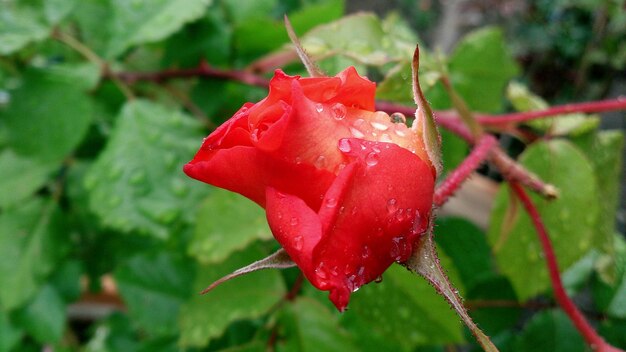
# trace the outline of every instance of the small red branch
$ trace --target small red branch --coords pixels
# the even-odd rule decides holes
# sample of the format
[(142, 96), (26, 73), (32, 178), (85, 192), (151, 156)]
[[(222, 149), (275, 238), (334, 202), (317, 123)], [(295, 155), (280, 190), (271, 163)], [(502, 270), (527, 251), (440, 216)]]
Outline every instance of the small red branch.
[(447, 178), (436, 188), (434, 196), (434, 201), (435, 205), (440, 206), (444, 204), (458, 189), (460, 186), (480, 165), (489, 156), (489, 152), (496, 146), (497, 140), (492, 136), (488, 134), (483, 134), (479, 141), (474, 147), (472, 151), (455, 170), (451, 172)]
[(196, 67), (184, 69), (169, 69), (160, 71), (146, 72), (115, 72), (109, 71), (105, 72), (105, 77), (118, 79), (130, 84), (140, 81), (144, 81), (161, 82), (173, 79), (181, 78), (208, 77), (217, 79), (238, 81), (245, 84), (262, 87), (269, 87), (269, 80), (261, 76), (246, 71), (236, 70), (225, 70), (214, 68), (204, 61)]
[(600, 336), (595, 331), (582, 314), (567, 295), (562, 283), (555, 254), (551, 242), (544, 224), (536, 207), (526, 192), (521, 185), (515, 182), (510, 182), (510, 186), (522, 203), (525, 209), (531, 218), (539, 239), (545, 256), (550, 278), (553, 288), (555, 298), (557, 302), (565, 312), (578, 330), (592, 349), (596, 351), (607, 352), (612, 352), (623, 351), (610, 345)]
[(503, 124), (523, 122), (547, 117), (573, 113), (595, 113), (620, 110), (626, 110), (626, 97), (619, 97), (610, 100), (586, 102), (561, 105), (552, 107), (542, 110), (495, 115), (482, 115), (477, 117), (479, 123), (487, 125), (499, 125)]

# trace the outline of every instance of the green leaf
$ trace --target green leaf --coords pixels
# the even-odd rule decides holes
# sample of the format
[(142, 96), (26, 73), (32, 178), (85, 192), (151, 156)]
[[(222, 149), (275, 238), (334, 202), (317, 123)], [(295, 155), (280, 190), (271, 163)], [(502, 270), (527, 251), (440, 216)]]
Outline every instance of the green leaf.
[(151, 254), (139, 254), (133, 257), (124, 265), (116, 270), (115, 279), (122, 297), (128, 308), (130, 316), (138, 326), (149, 333), (156, 335), (174, 335), (176, 331), (176, 320), (180, 307), (192, 293), (192, 287), (194, 271), (194, 267), (189, 261), (167, 252), (162, 251)]
[(2, 4), (3, 8), (0, 12), (0, 55), (9, 55), (21, 49), (31, 42), (42, 40), (48, 36), (49, 27), (42, 25), (38, 13), (31, 9), (21, 7), (14, 3), (8, 4)]
[(85, 178), (85, 184), (90, 193), (90, 207), (102, 220), (107, 226), (126, 232), (134, 230), (160, 238), (168, 238), (171, 225), (182, 222), (189, 223), (194, 222), (196, 206), (207, 193), (208, 188), (186, 177), (182, 171), (183, 164), (191, 158), (200, 144), (202, 137), (199, 124), (190, 117), (179, 112), (170, 110), (149, 101), (136, 100), (126, 104), (121, 111), (116, 127), (109, 139), (105, 150), (101, 153)]
[(118, 312), (114, 312), (102, 321), (98, 323), (94, 330), (93, 336), (85, 346), (85, 352), (104, 352), (125, 351), (134, 352), (138, 351), (139, 343), (137, 338), (133, 332), (131, 322), (126, 315)]
[(50, 277), (49, 281), (58, 292), (65, 302), (69, 303), (78, 300), (82, 292), (81, 283), (81, 277), (83, 273), (82, 263), (75, 259), (64, 261), (54, 273)]
[(306, 297), (302, 297), (289, 304), (285, 305), (278, 320), (281, 335), (287, 337), (278, 341), (276, 348), (277, 351), (297, 351), (301, 352), (310, 351), (359, 351), (353, 343), (350, 336), (346, 330), (339, 326), (337, 316), (331, 312), (328, 308), (317, 301)]
[(35, 297), (34, 300), (22, 309), (16, 312), (16, 321), (32, 336), (40, 343), (45, 343), (58, 342), (62, 337), (65, 327), (66, 312), (64, 302), (56, 290), (51, 285), (45, 285), (38, 293)]
[(616, 268), (616, 279), (610, 284), (600, 280), (596, 279), (592, 287), (596, 304), (600, 310), (613, 317), (622, 318), (626, 318), (626, 242), (621, 235), (617, 234), (614, 237), (614, 241)]
[[(524, 151), (520, 157), (520, 163), (547, 182), (555, 185), (561, 191), (558, 199), (549, 201), (532, 194), (531, 196), (539, 211), (546, 226), (557, 256), (562, 272), (583, 256), (594, 244), (597, 218), (600, 207), (598, 203), (596, 181), (591, 163), (573, 144), (562, 140), (553, 140), (546, 142), (537, 142)], [(488, 238), (493, 246), (496, 260), (502, 273), (510, 279), (520, 299), (525, 300), (547, 289), (550, 283), (540, 244), (530, 219), (525, 212), (519, 210), (511, 225), (503, 225), (508, 204), (509, 191), (507, 187), (502, 187), (497, 195), (488, 234)]]
[(509, 80), (518, 74), (519, 68), (508, 50), (502, 30), (492, 27), (478, 29), (464, 36), (455, 49), (449, 60), (449, 69), (453, 85), (458, 92), (465, 100), (472, 110), (492, 113), (501, 111), (503, 106), (502, 96), (506, 85)]
[[(348, 312), (343, 315), (343, 325), (347, 327), (356, 320), (366, 322), (367, 329), (361, 333), (380, 335), (386, 340), (395, 341), (405, 350), (410, 350), (416, 345), (422, 345), (452, 343), (458, 343), (463, 341), (462, 328), (457, 316), (442, 297), (425, 281), (399, 266), (394, 265), (385, 272), (384, 279), (381, 283), (372, 283), (364, 287), (352, 296)], [(448, 269), (450, 265), (442, 265)]]
[(538, 313), (530, 320), (518, 338), (517, 342), (514, 346), (513, 351), (517, 352), (536, 351), (570, 352), (587, 351), (584, 341), (567, 316), (560, 310), (550, 310)]
[(12, 351), (13, 349), (20, 340), (23, 334), (23, 332), (20, 328), (16, 327), (4, 310), (0, 309), (0, 351), (4, 352), (7, 351)]
[[(180, 344), (185, 347), (202, 347), (207, 345), (210, 339), (221, 335), (229, 324), (237, 320), (255, 318), (264, 314), (282, 298), (286, 290), (285, 285), (279, 272), (274, 270), (263, 270), (225, 283), (208, 294), (202, 296), (198, 295), (191, 299), (181, 310), (179, 321), (181, 331)], [(197, 271), (198, 274), (194, 286), (194, 292), (199, 292), (210, 283), (231, 272), (250, 263), (268, 255), (260, 250), (257, 245), (252, 245), (244, 250), (233, 254), (223, 263), (206, 266), (200, 266)]]
[[(397, 62), (411, 59), (417, 39), (410, 34), (410, 30), (399, 30), (401, 19), (393, 16), (390, 21), (382, 22), (375, 14), (360, 13), (353, 15), (347, 16), (331, 23), (319, 26), (308, 32), (302, 38), (302, 44), (309, 54), (313, 56), (327, 54), (331, 52), (347, 57), (360, 63), (371, 65), (381, 65), (391, 62)], [(398, 33), (402, 33), (402, 36), (394, 36)], [(360, 34), (355, 37), (355, 33)]]
[[(518, 307), (481, 307), (480, 305), (476, 307), (469, 306), (472, 317), (476, 323), (487, 334), (491, 336), (495, 335), (514, 327), (518, 324), (522, 309)], [(517, 302), (517, 298), (514, 290), (510, 282), (504, 277), (494, 273), (490, 276), (487, 276), (479, 274), (481, 279), (470, 289), (464, 297), (467, 303), (474, 302), (504, 301)], [(498, 341), (493, 340), (495, 344)]]
[(0, 113), (0, 117), (4, 120), (9, 139), (8, 144), (16, 153), (45, 162), (59, 162), (70, 153), (82, 140), (92, 119), (92, 108), (90, 100), (82, 90), (79, 84), (74, 83), (71, 77), (64, 77), (58, 74), (53, 75), (43, 70), (31, 69), (24, 75), (22, 86), (12, 93), (8, 108)]
[(452, 261), (457, 269), (464, 286), (469, 290), (485, 277), (489, 277), (496, 274), (490, 248), (483, 232), (469, 221), (459, 218), (443, 218), (438, 219), (435, 234), (435, 239), (438, 246)]
[(107, 52), (107, 57), (116, 57), (132, 46), (145, 43), (155, 42), (166, 38), (180, 29), (183, 25), (202, 17), (212, 0), (135, 0), (131, 1), (121, 0), (111, 0), (114, 12), (111, 27), (111, 37)]
[(615, 278), (613, 260), (614, 252), (613, 247), (617, 208), (619, 203), (620, 191), (620, 180), (624, 180), (621, 175), (623, 160), (624, 134), (619, 131), (599, 131), (573, 140), (588, 157), (593, 165), (598, 187), (597, 201), (600, 206), (597, 223), (595, 228), (596, 234), (593, 245), (601, 251), (609, 255), (610, 262), (605, 271), (600, 273), (605, 281), (610, 281)]
[(67, 250), (67, 243), (63, 236), (67, 234), (61, 222), (60, 215), (55, 203), (51, 202), (45, 203), (41, 200), (36, 199), (24, 203), (17, 207), (8, 209), (0, 214), (0, 306), (9, 310), (19, 307), (34, 296), (45, 277), (53, 270), (59, 260)]
[(11, 149), (5, 149), (0, 152), (0, 164), (4, 170), (0, 174), (0, 207), (3, 208), (17, 203), (28, 197), (44, 185), (52, 171), (58, 167), (55, 163), (45, 163), (15, 154)]
[(44, 3), (44, 10), (46, 18), (50, 24), (55, 24), (61, 21), (72, 12), (78, 1), (79, 0), (46, 0)]
[(240, 195), (221, 189), (215, 189), (212, 193), (202, 204), (199, 210), (194, 235), (188, 247), (189, 253), (203, 263), (219, 262), (230, 256), (232, 252), (243, 249), (255, 240), (272, 238), (263, 209), (254, 203)]

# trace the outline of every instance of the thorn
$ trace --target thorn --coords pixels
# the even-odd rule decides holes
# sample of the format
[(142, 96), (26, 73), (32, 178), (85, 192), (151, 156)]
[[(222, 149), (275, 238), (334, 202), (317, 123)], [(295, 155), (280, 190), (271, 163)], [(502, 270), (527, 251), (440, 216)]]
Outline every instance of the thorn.
[(327, 76), (323, 72), (308, 55), (302, 46), (286, 14), (284, 17), (285, 26), (290, 39), (293, 44), (300, 59), (311, 77), (323, 77)]

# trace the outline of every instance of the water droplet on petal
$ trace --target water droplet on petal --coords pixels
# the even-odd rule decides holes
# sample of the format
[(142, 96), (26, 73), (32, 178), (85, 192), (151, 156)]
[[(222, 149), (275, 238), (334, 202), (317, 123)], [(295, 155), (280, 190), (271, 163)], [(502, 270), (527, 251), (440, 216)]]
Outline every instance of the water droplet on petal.
[(351, 144), (349, 140), (347, 139), (340, 139), (338, 144), (338, 148), (341, 152), (348, 153), (351, 151)]
[(302, 250), (303, 240), (302, 236), (297, 236), (295, 237), (294, 238), (294, 248), (297, 250)]
[(406, 122), (406, 118), (404, 114), (397, 112), (390, 115), (391, 122), (396, 123), (400, 123), (405, 124)]
[(371, 252), (371, 251), (367, 245), (366, 244), (363, 248), (362, 254), (362, 258), (364, 259), (368, 258)]
[(357, 275), (359, 276), (363, 276), (365, 269), (365, 267), (364, 266), (360, 266), (357, 271)]
[(372, 127), (380, 131), (386, 131), (389, 127), (383, 123), (379, 122), (378, 122), (373, 121), (369, 123), (373, 126)]
[(387, 204), (387, 208), (389, 213), (394, 213), (396, 212), (398, 208), (397, 205), (397, 200), (394, 198), (392, 198), (388, 200)]
[(408, 128), (403, 124), (397, 124), (395, 129), (394, 130), (395, 134), (401, 137), (406, 137), (407, 134), (406, 131)]
[(366, 157), (365, 161), (368, 166), (374, 166), (378, 164), (379, 157), (377, 153), (375, 152), (370, 152)]
[(297, 217), (293, 217), (290, 219), (290, 223), (292, 226), (296, 226), (298, 223), (299, 222)]
[(350, 127), (349, 129), (353, 137), (354, 136), (356, 138), (363, 138), (365, 135), (359, 130), (353, 127)]
[(404, 209), (399, 209), (396, 213), (396, 218), (398, 222), (402, 222), (404, 219)]
[(331, 108), (332, 114), (333, 112), (333, 117), (337, 120), (343, 120), (346, 116), (347, 110), (346, 108), (343, 104), (339, 103), (335, 103)]
[(326, 167), (326, 160), (325, 156), (321, 155), (315, 160), (314, 164), (318, 169), (322, 169)]
[(380, 142), (389, 143), (393, 143), (393, 141), (387, 133), (383, 133), (380, 138)]
[(333, 198), (328, 198), (326, 201), (326, 207), (333, 208), (337, 205), (337, 199)]
[(316, 111), (319, 113), (323, 112), (324, 108), (324, 107), (321, 103), (317, 103), (315, 106)]
[(373, 281), (376, 283), (380, 283), (384, 280), (383, 279), (382, 275), (380, 275)]
[(315, 272), (316, 274), (319, 278), (324, 280), (328, 278), (328, 275), (324, 267), (324, 263), (322, 262), (320, 262), (320, 263), (316, 269), (315, 268)]
[(360, 119), (356, 119), (353, 123), (353, 126), (358, 128), (362, 126), (365, 122), (365, 121), (366, 120), (358, 118)]

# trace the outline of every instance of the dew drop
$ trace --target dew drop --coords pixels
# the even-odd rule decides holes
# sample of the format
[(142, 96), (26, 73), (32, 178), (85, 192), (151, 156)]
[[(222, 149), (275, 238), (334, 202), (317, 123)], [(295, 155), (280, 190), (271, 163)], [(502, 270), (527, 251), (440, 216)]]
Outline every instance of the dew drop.
[(340, 103), (335, 103), (331, 108), (332, 113), (334, 118), (337, 120), (343, 120), (346, 116), (347, 111), (346, 107), (342, 104)]
[(366, 120), (358, 118), (360, 119), (356, 119), (353, 123), (353, 126), (357, 128), (361, 127), (365, 122), (365, 121)]
[(297, 164), (301, 164), (302, 162), (302, 158), (298, 156), (295, 158), (295, 163)]
[(323, 112), (324, 108), (324, 107), (321, 103), (317, 103), (315, 106), (316, 111), (319, 113)]
[(290, 225), (295, 226), (299, 223), (297, 222), (299, 222), (297, 217), (292, 217), (290, 220)]
[(367, 165), (371, 167), (377, 165), (378, 163), (379, 158), (378, 153), (374, 152), (370, 152), (366, 157), (366, 159), (365, 160)]
[(366, 244), (363, 248), (362, 254), (362, 258), (364, 259), (368, 258), (371, 252), (371, 251), (367, 245)]
[(404, 114), (397, 112), (392, 114), (391, 113), (390, 118), (392, 123), (400, 123), (405, 124), (406, 122), (406, 118)]
[(362, 277), (364, 273), (365, 269), (365, 267), (364, 266), (360, 266), (357, 271), (357, 275)]
[(318, 169), (322, 169), (326, 167), (327, 164), (325, 156), (321, 155), (319, 156), (318, 156), (314, 163), (315, 165)]
[(380, 283), (384, 280), (383, 279), (382, 275), (380, 275), (373, 281), (376, 283)]
[(256, 128), (251, 132), (250, 137), (253, 142), (258, 142), (260, 137), (259, 134), (260, 134), (260, 130), (257, 128)]
[(337, 199), (331, 197), (326, 200), (326, 207), (330, 208), (334, 208), (337, 204)]
[(373, 126), (372, 127), (380, 131), (385, 131), (389, 128), (386, 124), (379, 122), (373, 121), (369, 123)]
[(359, 130), (353, 127), (350, 127), (349, 129), (353, 137), (354, 136), (356, 138), (362, 138), (366, 136)]
[(338, 276), (339, 272), (338, 273), (338, 268), (337, 266), (333, 266), (330, 271), (331, 275), (336, 276)]
[(351, 144), (349, 140), (347, 139), (340, 139), (338, 144), (338, 148), (341, 152), (348, 153), (351, 151)]
[(388, 200), (387, 205), (388, 212), (391, 214), (396, 212), (398, 208), (397, 205), (397, 200), (394, 198), (392, 198)]
[(297, 236), (295, 237), (294, 238), (294, 248), (297, 250), (302, 250), (303, 240), (302, 236)]
[(328, 274), (326, 272), (324, 268), (324, 264), (325, 263), (321, 262), (320, 263), (316, 269), (315, 268), (315, 272), (316, 274), (319, 278), (324, 280), (328, 278)]
[(396, 218), (398, 222), (402, 222), (403, 221), (405, 217), (404, 213), (404, 209), (399, 209), (396, 213)]
[(389, 135), (390, 134), (384, 133), (383, 133), (380, 138), (380, 142), (390, 143), (394, 142), (393, 141)]
[[(400, 136), (401, 137), (406, 137), (406, 131), (405, 133), (404, 128), (396, 128), (394, 131), (396, 135)], [(403, 125), (397, 125), (400, 126), (405, 126)]]

